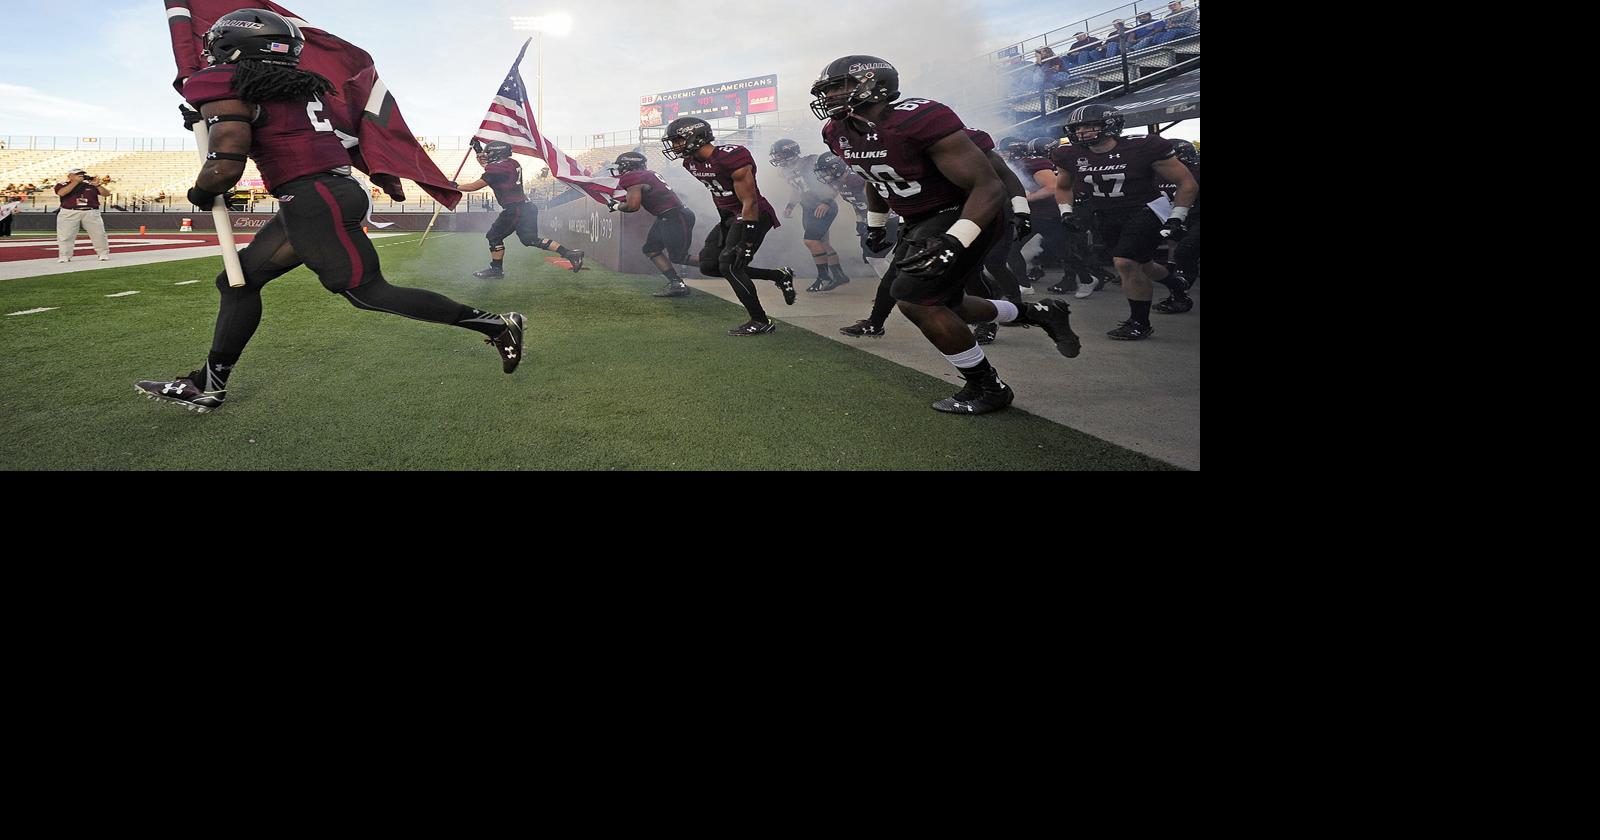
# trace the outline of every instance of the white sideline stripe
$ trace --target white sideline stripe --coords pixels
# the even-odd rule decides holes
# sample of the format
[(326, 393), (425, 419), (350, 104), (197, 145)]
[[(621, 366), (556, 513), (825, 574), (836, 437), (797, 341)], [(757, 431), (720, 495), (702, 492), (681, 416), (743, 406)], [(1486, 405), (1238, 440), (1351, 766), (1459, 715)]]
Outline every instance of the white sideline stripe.
[(117, 298), (140, 294), (140, 291), (129, 291), (121, 293), (106, 295), (107, 298)]
[(184, 281), (178, 282), (173, 285), (177, 286), (188, 285), (203, 282), (199, 280), (192, 280), (190, 281)]
[(41, 313), (58, 309), (55, 307), (42, 307), (18, 312), (8, 313), (8, 317), (11, 316), (28, 315)]

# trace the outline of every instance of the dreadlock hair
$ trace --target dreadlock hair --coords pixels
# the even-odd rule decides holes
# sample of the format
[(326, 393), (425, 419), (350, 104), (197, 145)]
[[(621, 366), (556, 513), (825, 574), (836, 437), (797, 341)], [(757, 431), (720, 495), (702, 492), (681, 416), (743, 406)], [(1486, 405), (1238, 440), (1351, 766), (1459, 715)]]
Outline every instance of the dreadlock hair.
[(301, 98), (326, 93), (335, 88), (327, 78), (316, 73), (253, 59), (244, 59), (237, 62), (232, 79), (233, 87), (245, 101), (257, 103)]

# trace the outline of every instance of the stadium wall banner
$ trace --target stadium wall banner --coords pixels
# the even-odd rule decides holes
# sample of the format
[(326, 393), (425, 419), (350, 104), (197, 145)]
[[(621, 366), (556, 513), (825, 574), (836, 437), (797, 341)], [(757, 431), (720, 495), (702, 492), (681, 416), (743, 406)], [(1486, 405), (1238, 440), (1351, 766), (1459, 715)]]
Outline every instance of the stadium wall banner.
[(666, 126), (679, 117), (694, 116), (708, 121), (759, 113), (777, 112), (777, 75), (771, 74), (763, 76), (640, 97), (640, 128), (657, 128)]
[(626, 273), (652, 274), (657, 272), (643, 255), (641, 249), (654, 219), (647, 213), (613, 213), (590, 201), (573, 201), (540, 210), (540, 235), (558, 241), (570, 248), (585, 250), (587, 262), (595, 262), (610, 269)]

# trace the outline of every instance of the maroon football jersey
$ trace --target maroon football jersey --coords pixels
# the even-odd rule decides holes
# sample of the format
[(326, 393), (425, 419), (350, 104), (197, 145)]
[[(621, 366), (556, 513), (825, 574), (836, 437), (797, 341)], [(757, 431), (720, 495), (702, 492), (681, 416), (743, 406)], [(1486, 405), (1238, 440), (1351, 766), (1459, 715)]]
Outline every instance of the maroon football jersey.
[(1161, 196), (1157, 184), (1160, 179), (1152, 167), (1158, 162), (1176, 156), (1172, 142), (1155, 134), (1143, 138), (1119, 139), (1111, 152), (1097, 153), (1084, 146), (1074, 144), (1058, 147), (1051, 155), (1063, 177), (1072, 181), (1076, 192), (1080, 187), (1088, 194), (1091, 205), (1098, 210), (1125, 210), (1147, 205)]
[(865, 191), (867, 182), (861, 175), (851, 172), (834, 187), (839, 194), (860, 213), (868, 212), (868, 208)]
[(924, 99), (908, 99), (891, 106), (882, 123), (862, 131), (854, 120), (829, 120), (823, 128), (823, 139), (830, 149), (848, 163), (854, 171), (869, 181), (894, 211), (904, 218), (911, 219), (962, 205), (967, 195), (938, 170), (927, 151), (928, 147), (965, 127), (961, 118), (944, 104)]
[(620, 175), (619, 185), (623, 190), (636, 186), (644, 186), (648, 188), (642, 191), (641, 207), (653, 216), (659, 216), (683, 206), (682, 202), (671, 188), (656, 173), (649, 171), (632, 171)]
[(527, 202), (522, 185), (522, 167), (513, 157), (508, 159), (491, 163), (485, 166), (483, 178), (493, 190), (498, 203), (504, 207)]
[[(757, 166), (751, 154), (745, 147), (735, 145), (715, 146), (713, 155), (707, 160), (701, 161), (692, 154), (683, 160), (683, 167), (707, 187), (717, 209), (738, 215), (742, 210), (742, 204), (734, 188), (733, 174), (742, 168), (750, 167), (753, 175), (757, 170)], [(759, 213), (777, 226), (777, 215), (768, 201), (760, 194), (757, 186)]]
[[(100, 209), (100, 200), (98, 189), (86, 181), (80, 181), (78, 185), (72, 192), (60, 197), (60, 205), (62, 209), (77, 210)], [(56, 183), (54, 189), (58, 190), (66, 186), (67, 182)]]
[(982, 152), (987, 152), (994, 151), (996, 147), (991, 136), (984, 131), (965, 126), (964, 130)]
[[(257, 104), (249, 157), (254, 160), (269, 191), (280, 185), (308, 175), (351, 166), (350, 156), (331, 123), (325, 117), (324, 105), (319, 97), (310, 97)], [(221, 65), (199, 71), (184, 84), (182, 96), (197, 108), (210, 102), (241, 98), (232, 85), (233, 66)]]

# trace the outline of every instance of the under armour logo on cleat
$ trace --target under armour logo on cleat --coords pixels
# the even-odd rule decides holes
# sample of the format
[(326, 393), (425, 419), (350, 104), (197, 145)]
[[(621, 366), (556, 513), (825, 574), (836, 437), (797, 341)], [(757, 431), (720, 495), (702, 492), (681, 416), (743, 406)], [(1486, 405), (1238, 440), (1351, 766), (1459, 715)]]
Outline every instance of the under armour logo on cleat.
[(181, 394), (184, 388), (177, 382), (165, 384), (162, 390), (164, 394), (174, 393)]

